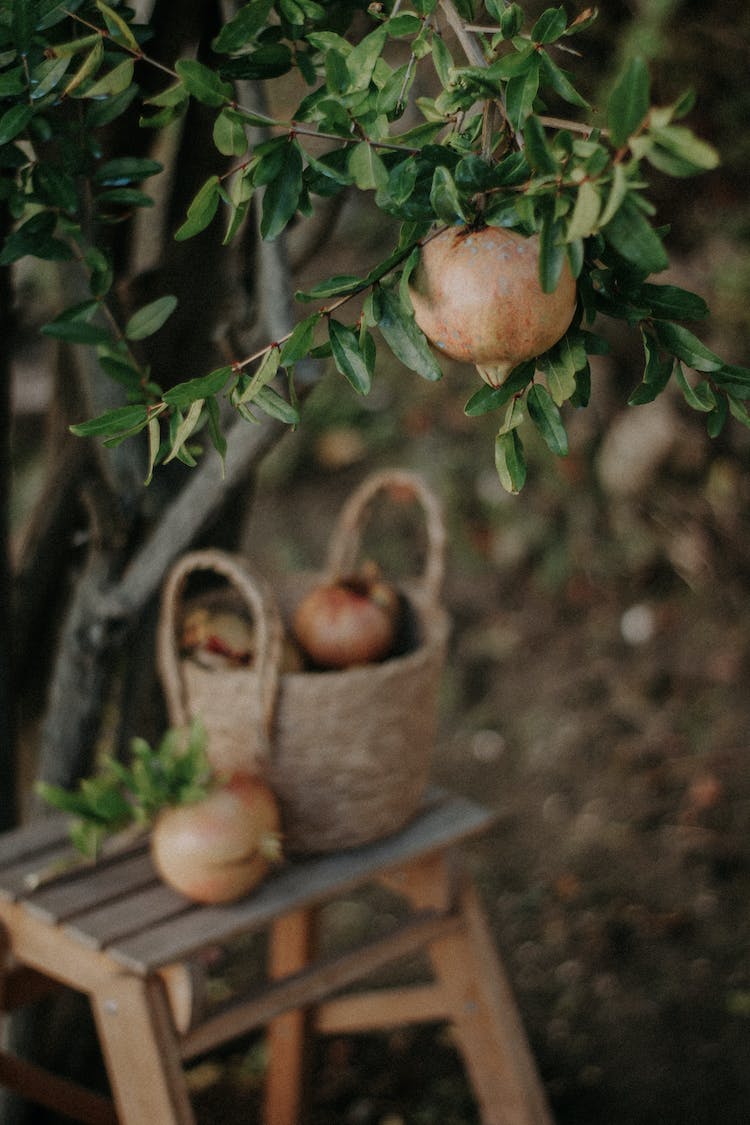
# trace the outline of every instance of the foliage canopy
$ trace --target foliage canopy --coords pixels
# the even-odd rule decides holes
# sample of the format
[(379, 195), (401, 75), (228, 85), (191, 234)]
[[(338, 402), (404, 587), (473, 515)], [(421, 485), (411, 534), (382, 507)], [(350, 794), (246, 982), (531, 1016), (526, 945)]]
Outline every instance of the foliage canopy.
[[(72, 427), (75, 433), (113, 445), (146, 431), (150, 479), (155, 466), (176, 459), (194, 465), (201, 432), (224, 457), (220, 402), (225, 399), (249, 422), (262, 412), (293, 426), (300, 418), (294, 367), (308, 357), (328, 357), (358, 395), (369, 393), (380, 346), (427, 381), (441, 378), (441, 365), (414, 320), (407, 287), (424, 239), (445, 224), (493, 225), (539, 235), (541, 286), (553, 290), (566, 258), (578, 282), (578, 310), (568, 333), (549, 351), (517, 367), (501, 388), (481, 387), (465, 405), (468, 416), (498, 412), (495, 464), (504, 487), (516, 493), (527, 475), (520, 427), (533, 424), (556, 455), (568, 452), (562, 408), (587, 406), (591, 391), (589, 356), (607, 349), (596, 329), (601, 316), (620, 319), (642, 335), (643, 377), (629, 399), (635, 405), (653, 401), (673, 379), (716, 437), (730, 414), (749, 427), (750, 370), (723, 362), (688, 326), (709, 314), (702, 298), (681, 288), (648, 280), (670, 264), (645, 179), (649, 170), (685, 178), (716, 167), (717, 152), (682, 123), (693, 104), (689, 93), (667, 106), (652, 105), (650, 74), (641, 58), (628, 61), (601, 116), (587, 101), (564, 65), (596, 14), (591, 8), (570, 19), (563, 6), (550, 7), (531, 23), (519, 3), (422, 0), (322, 5), (311, 0), (255, 0), (235, 6), (214, 39), (210, 58), (179, 58), (168, 68), (149, 57), (150, 27), (120, 0), (0, 0), (0, 201), (13, 225), (0, 252), (0, 265), (29, 257), (79, 263), (90, 295), (63, 310), (42, 329), (49, 336), (95, 349), (102, 373), (122, 386), (122, 405)], [(166, 292), (118, 323), (110, 301), (114, 266), (98, 233), (154, 202), (148, 186), (162, 164), (141, 154), (106, 157), (99, 138), (123, 115), (137, 113), (143, 130), (168, 130), (185, 112), (192, 98), (212, 111), (216, 165), (172, 234), (176, 240), (192, 239), (222, 214), (224, 243), (234, 240), (256, 206), (263, 239), (276, 240), (290, 223), (312, 216), (317, 200), (344, 192), (370, 192), (377, 207), (399, 225), (395, 244), (381, 262), (361, 276), (333, 276), (296, 295), (306, 311), (288, 337), (166, 389), (139, 358), (138, 343), (161, 330), (177, 301)], [(288, 120), (273, 118), (240, 96), (258, 83), (280, 80), (297, 70), (307, 91)], [(347, 317), (347, 305), (356, 296), (362, 311)]]

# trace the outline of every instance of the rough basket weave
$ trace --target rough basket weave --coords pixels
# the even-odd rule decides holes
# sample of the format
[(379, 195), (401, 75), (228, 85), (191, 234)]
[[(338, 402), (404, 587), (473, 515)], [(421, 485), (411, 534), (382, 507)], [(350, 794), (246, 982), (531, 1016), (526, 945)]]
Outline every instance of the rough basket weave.
[[(417, 498), (424, 511), (428, 548), (423, 574), (399, 587), (413, 627), (413, 643), (401, 654), (380, 662), (337, 671), (281, 672), (284, 626), (279, 603), (265, 580), (251, 574), (243, 562), (223, 552), (209, 550), (186, 554), (169, 573), (163, 590), (157, 656), (171, 723), (181, 725), (200, 715), (209, 733), (209, 756), (216, 769), (260, 771), (275, 789), (282, 808), (286, 850), (291, 853), (328, 851), (362, 844), (396, 831), (418, 811), (429, 776), (437, 726), (438, 695), (448, 633), (448, 617), (439, 603), (443, 578), (445, 531), (438, 502), (419, 476), (405, 472), (384, 472), (369, 477), (344, 505), (330, 542), (326, 566), (323, 573), (294, 575), (278, 593), (286, 615), (312, 585), (350, 572), (360, 549), (362, 524), (373, 496), (382, 491)], [(226, 580), (255, 625), (255, 657), (248, 668), (207, 669), (180, 655), (177, 640), (187, 579), (196, 571), (210, 571)]]

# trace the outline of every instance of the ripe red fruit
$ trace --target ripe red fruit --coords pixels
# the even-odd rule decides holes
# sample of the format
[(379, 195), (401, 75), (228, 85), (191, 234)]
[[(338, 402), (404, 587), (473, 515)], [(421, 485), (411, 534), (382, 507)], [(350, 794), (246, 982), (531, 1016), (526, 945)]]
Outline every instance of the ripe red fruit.
[(151, 853), (157, 872), (165, 882), (192, 900), (205, 903), (219, 903), (235, 900), (254, 888), (266, 874), (272, 864), (281, 858), (280, 816), (278, 803), (272, 790), (260, 779), (249, 774), (237, 773), (201, 800), (168, 808), (158, 815), (151, 835)]
[(338, 669), (385, 659), (393, 648), (397, 624), (398, 596), (393, 588), (377, 576), (364, 569), (360, 574), (314, 587), (300, 602), (294, 614), (292, 625), (297, 642), (313, 663), (322, 668)]
[(500, 386), (515, 366), (544, 352), (561, 338), (571, 323), (576, 303), (576, 284), (566, 260), (557, 287), (551, 294), (543, 292), (539, 279), (539, 239), (502, 228), (487, 227), (475, 231), (465, 227), (448, 227), (424, 244), (409, 287), (417, 324), (440, 352), (453, 359), (475, 364), (482, 377), (492, 386)]

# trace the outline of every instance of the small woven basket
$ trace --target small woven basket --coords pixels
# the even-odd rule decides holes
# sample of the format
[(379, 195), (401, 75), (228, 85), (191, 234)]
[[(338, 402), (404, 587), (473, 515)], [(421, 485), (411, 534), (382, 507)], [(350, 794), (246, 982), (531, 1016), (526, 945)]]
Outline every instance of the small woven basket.
[[(158, 663), (171, 723), (181, 725), (200, 715), (208, 731), (210, 761), (219, 770), (241, 769), (263, 773), (278, 795), (283, 816), (286, 850), (291, 853), (323, 852), (359, 845), (398, 830), (418, 811), (428, 782), (436, 734), (439, 689), (448, 634), (448, 618), (440, 604), (444, 562), (445, 532), (439, 504), (419, 476), (404, 472), (383, 472), (368, 478), (344, 505), (330, 542), (326, 567), (322, 573), (294, 575), (279, 591), (279, 603), (266, 582), (251, 574), (236, 557), (212, 550), (186, 554), (169, 573), (163, 590), (157, 647)], [(384, 661), (337, 671), (281, 672), (284, 627), (280, 602), (286, 618), (311, 586), (350, 573), (360, 550), (362, 528), (374, 495), (384, 492), (417, 498), (424, 512), (428, 546), (422, 575), (398, 586), (409, 629), (399, 652)], [(182, 597), (190, 574), (203, 570), (225, 579), (255, 625), (255, 654), (250, 668), (207, 669), (180, 654), (177, 639), (185, 604)]]

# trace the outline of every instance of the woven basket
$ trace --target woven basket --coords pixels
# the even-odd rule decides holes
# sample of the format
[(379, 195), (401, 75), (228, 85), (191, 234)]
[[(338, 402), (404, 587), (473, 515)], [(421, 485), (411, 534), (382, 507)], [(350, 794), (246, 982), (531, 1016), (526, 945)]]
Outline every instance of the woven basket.
[[(158, 662), (171, 722), (179, 726), (200, 715), (209, 733), (209, 756), (216, 769), (241, 769), (262, 772), (280, 797), (287, 852), (318, 852), (356, 846), (396, 831), (418, 811), (428, 781), (436, 732), (439, 688), (448, 633), (448, 619), (439, 602), (443, 577), (445, 532), (439, 506), (421, 479), (410, 472), (385, 472), (369, 477), (344, 505), (330, 542), (326, 567), (322, 573), (293, 575), (279, 590), (279, 599), (236, 558), (217, 551), (194, 552), (183, 557), (169, 573), (164, 587), (158, 636)], [(401, 652), (381, 662), (337, 671), (280, 672), (284, 629), (280, 603), (287, 617), (310, 586), (350, 572), (360, 549), (362, 527), (375, 494), (394, 490), (418, 499), (424, 512), (428, 548), (422, 575), (399, 585), (407, 626)], [(184, 608), (182, 597), (189, 575), (202, 569), (226, 579), (256, 625), (255, 656), (250, 668), (206, 669), (179, 654), (176, 635)]]

